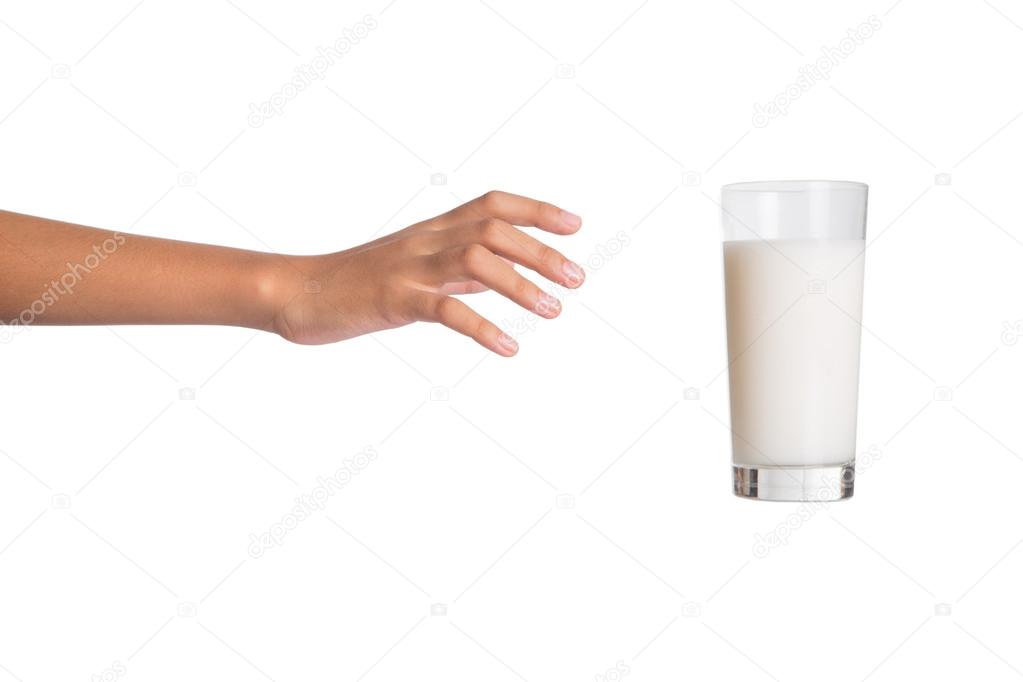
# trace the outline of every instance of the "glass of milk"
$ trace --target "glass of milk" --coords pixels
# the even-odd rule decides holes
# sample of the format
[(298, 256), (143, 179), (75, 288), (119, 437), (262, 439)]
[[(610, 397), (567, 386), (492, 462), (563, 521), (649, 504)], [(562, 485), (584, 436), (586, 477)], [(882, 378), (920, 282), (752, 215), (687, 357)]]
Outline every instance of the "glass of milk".
[(733, 488), (736, 495), (756, 499), (800, 501), (831, 501), (853, 495), (866, 216), (868, 187), (863, 183), (838, 181), (769, 181), (732, 184), (722, 188), (725, 287), (733, 461)]

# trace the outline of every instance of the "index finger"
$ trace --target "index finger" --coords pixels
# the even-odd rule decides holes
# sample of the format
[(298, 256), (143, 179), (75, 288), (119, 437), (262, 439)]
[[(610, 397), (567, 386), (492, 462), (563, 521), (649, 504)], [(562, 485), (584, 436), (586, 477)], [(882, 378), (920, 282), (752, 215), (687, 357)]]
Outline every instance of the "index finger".
[(496, 218), (517, 226), (533, 226), (552, 233), (565, 235), (574, 233), (581, 227), (582, 221), (579, 216), (547, 202), (523, 196), (495, 190), (487, 193), (449, 212), (444, 217), (456, 224), (467, 221), (476, 221), (488, 218)]

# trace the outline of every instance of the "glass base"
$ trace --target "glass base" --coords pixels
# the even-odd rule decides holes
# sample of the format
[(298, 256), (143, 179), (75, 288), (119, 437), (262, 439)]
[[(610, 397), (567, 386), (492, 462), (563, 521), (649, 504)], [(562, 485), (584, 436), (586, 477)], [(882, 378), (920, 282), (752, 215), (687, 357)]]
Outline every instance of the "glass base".
[(852, 497), (854, 490), (855, 467), (854, 462), (841, 465), (776, 467), (733, 465), (733, 491), (736, 496), (755, 499), (778, 501), (828, 502)]

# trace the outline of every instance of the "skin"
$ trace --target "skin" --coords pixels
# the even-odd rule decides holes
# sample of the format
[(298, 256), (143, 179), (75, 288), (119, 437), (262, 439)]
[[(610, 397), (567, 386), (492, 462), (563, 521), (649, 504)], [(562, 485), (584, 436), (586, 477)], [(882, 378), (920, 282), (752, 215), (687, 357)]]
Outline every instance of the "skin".
[(544, 318), (557, 318), (562, 305), (514, 269), (519, 264), (564, 287), (575, 288), (583, 284), (584, 271), (554, 249), (514, 226), (531, 226), (556, 235), (570, 235), (580, 228), (582, 219), (551, 204), (495, 190), (450, 211), (371, 242), (339, 252), (313, 256), (288, 256), (126, 234), (0, 211), (0, 320), (8, 324), (49, 325), (108, 324), (208, 324), (241, 326), (273, 332), (299, 344), (325, 344), (420, 321), (437, 322), (471, 338), (500, 356), (513, 356), (519, 344), (455, 296), (491, 289)]

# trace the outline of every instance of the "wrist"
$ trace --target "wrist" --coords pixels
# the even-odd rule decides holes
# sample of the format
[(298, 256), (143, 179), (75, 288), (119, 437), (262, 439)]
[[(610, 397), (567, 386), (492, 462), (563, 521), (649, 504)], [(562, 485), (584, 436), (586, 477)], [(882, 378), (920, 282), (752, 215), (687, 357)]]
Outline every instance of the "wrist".
[(243, 297), (251, 301), (252, 314), (250, 323), (245, 326), (272, 332), (287, 337), (287, 329), (282, 329), (283, 313), (289, 302), (302, 292), (305, 278), (296, 258), (274, 254), (259, 254), (259, 258), (252, 265), (246, 279), (247, 296)]

